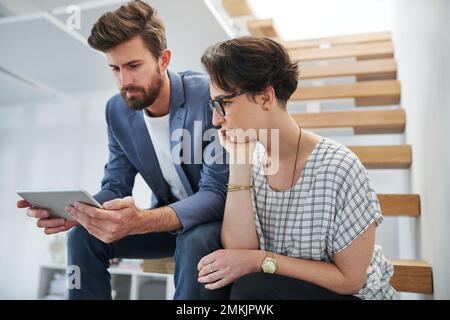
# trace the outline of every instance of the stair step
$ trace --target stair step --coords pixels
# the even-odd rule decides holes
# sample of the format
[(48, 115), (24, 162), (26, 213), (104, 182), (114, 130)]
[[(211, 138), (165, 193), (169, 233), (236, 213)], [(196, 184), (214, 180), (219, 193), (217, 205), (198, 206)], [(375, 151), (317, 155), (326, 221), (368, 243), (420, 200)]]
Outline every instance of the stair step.
[(359, 106), (369, 106), (398, 104), (400, 101), (400, 82), (396, 80), (381, 80), (377, 81), (368, 81), (349, 84), (328, 85), (315, 87), (299, 87), (292, 95), (290, 99), (292, 101), (319, 100), (333, 99), (354, 98), (355, 100), (355, 104)]
[(404, 132), (405, 124), (405, 110), (400, 108), (398, 109), (376, 110), (364, 110), (308, 113), (293, 113), (291, 114), (297, 123), (304, 128), (344, 128), (349, 127), (353, 128), (356, 134), (381, 133), (400, 133)]
[[(391, 42), (391, 32), (376, 32), (374, 33), (366, 33), (343, 36), (329, 37), (322, 38), (281, 42), (288, 50), (319, 49), (321, 46), (328, 45), (335, 47), (337, 46), (383, 42)], [(253, 19), (248, 21), (247, 26), (251, 35), (259, 37), (278, 37), (279, 34), (275, 25), (273, 19)], [(233, 2), (239, 2), (239, 8), (243, 8), (240, 12), (249, 14), (251, 11), (250, 7), (242, 1), (230, 1)], [(234, 10), (239, 11), (237, 4)], [(229, 13), (232, 11), (226, 8)]]
[(299, 78), (300, 80), (309, 79), (314, 79), (334, 77), (356, 76), (358, 81), (392, 79), (396, 79), (397, 73), (397, 67), (394, 59), (380, 59), (378, 60), (373, 60), (339, 63), (335, 63), (324, 65), (309, 65), (301, 66)]
[(174, 260), (171, 256), (166, 258), (154, 259), (145, 259), (143, 265), (143, 271), (146, 272), (156, 273), (167, 274), (174, 274), (175, 264)]
[(377, 59), (392, 58), (394, 54), (394, 49), (391, 41), (385, 41), (379, 42), (358, 44), (344, 45), (325, 48), (294, 49), (289, 50), (292, 61), (301, 61), (323, 60), (345, 58), (357, 58), (358, 60)]
[(391, 33), (388, 31), (384, 32), (366, 33), (341, 36), (328, 37), (313, 39), (290, 41), (284, 42), (284, 46), (288, 49), (318, 48), (325, 45), (336, 46), (342, 45), (357, 44), (391, 41)]
[(276, 29), (274, 24), (273, 19), (252, 19), (254, 20), (249, 20), (247, 23), (247, 27), (252, 36), (259, 37), (263, 37), (276, 38), (278, 37), (278, 33)]
[(417, 194), (376, 194), (380, 204), (381, 211), (384, 216), (400, 216), (419, 217), (421, 212), (420, 203), (420, 196)]
[(252, 10), (250, 6), (247, 1), (248, 0), (222, 0), (222, 4), (225, 10), (226, 10), (230, 17), (249, 16), (253, 16)]
[(433, 294), (433, 290), (432, 267), (425, 262), (413, 260), (391, 260), (394, 266), (394, 276), (392, 277), (390, 282), (395, 289), (400, 292), (408, 292), (429, 294)]
[(358, 157), (366, 168), (371, 169), (379, 169), (408, 168), (411, 166), (412, 158), (412, 154), (411, 145), (384, 145), (382, 146), (348, 146), (348, 148), (354, 152)]

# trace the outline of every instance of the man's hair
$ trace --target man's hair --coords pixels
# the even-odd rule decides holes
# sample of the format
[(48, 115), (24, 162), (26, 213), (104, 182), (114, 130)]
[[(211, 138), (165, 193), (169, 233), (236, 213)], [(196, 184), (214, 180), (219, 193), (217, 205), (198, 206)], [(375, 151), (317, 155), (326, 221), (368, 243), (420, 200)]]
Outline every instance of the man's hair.
[(117, 10), (103, 14), (94, 25), (88, 40), (89, 45), (95, 49), (103, 52), (107, 52), (118, 45), (127, 41), (136, 36), (141, 36), (146, 46), (155, 58), (159, 57), (161, 52), (167, 48), (164, 25), (161, 20), (157, 17), (154, 9), (144, 1), (136, 0), (123, 5)]
[(238, 38), (218, 43), (208, 48), (200, 60), (209, 74), (213, 83), (228, 92), (234, 92), (237, 90), (242, 90), (247, 93), (256, 94), (262, 91), (268, 86), (273, 86), (277, 100), (285, 105), (288, 100), (297, 87), (298, 73), (298, 67), (296, 63), (292, 63), (286, 49), (281, 45), (274, 41), (267, 38), (247, 37)]

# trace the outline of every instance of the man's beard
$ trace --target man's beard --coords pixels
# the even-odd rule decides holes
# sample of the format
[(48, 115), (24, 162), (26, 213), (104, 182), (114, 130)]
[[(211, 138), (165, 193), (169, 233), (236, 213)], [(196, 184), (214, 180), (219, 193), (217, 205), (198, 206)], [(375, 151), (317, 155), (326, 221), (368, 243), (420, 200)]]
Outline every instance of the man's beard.
[[(153, 104), (158, 97), (161, 91), (162, 83), (162, 77), (158, 74), (153, 80), (151, 85), (146, 90), (142, 87), (136, 86), (132, 86), (125, 88), (121, 89), (121, 94), (123, 98), (126, 102), (129, 108), (135, 110), (142, 110), (148, 107)], [(132, 96), (129, 97), (126, 95), (127, 91), (138, 92), (142, 93), (142, 95)]]

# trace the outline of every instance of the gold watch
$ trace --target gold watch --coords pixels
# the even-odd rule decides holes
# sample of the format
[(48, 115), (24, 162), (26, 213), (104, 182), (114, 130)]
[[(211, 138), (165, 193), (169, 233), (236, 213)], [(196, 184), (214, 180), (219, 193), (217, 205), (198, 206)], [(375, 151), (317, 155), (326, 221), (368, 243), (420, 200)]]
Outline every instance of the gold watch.
[(276, 272), (277, 266), (277, 262), (274, 253), (267, 251), (266, 252), (266, 256), (261, 266), (263, 272), (272, 274)]

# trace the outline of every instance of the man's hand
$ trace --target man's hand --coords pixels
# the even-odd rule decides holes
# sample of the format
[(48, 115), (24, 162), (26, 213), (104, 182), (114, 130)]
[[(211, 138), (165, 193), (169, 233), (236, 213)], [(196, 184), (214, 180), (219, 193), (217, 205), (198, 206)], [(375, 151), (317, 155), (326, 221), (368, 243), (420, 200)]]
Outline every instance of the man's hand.
[(198, 277), (198, 281), (205, 284), (205, 289), (219, 289), (233, 282), (239, 278), (249, 273), (261, 271), (261, 265), (265, 255), (263, 251), (259, 250), (233, 249), (220, 249), (202, 258), (199, 262), (197, 268), (199, 272)]
[(27, 208), (27, 215), (37, 219), (37, 227), (44, 229), (44, 233), (50, 235), (48, 234), (53, 234), (69, 230), (74, 226), (78, 224), (78, 222), (64, 219), (62, 218), (50, 218), (49, 210), (38, 208), (32, 207), (32, 205), (26, 201), (22, 199), (17, 202), (17, 208)]
[(103, 203), (103, 209), (98, 208), (78, 202), (71, 206), (66, 207), (66, 210), (72, 218), (79, 222), (89, 233), (105, 243), (110, 243), (120, 239), (126, 236), (138, 233), (142, 211), (141, 209), (137, 208), (132, 197), (126, 197), (121, 199), (116, 199)]

